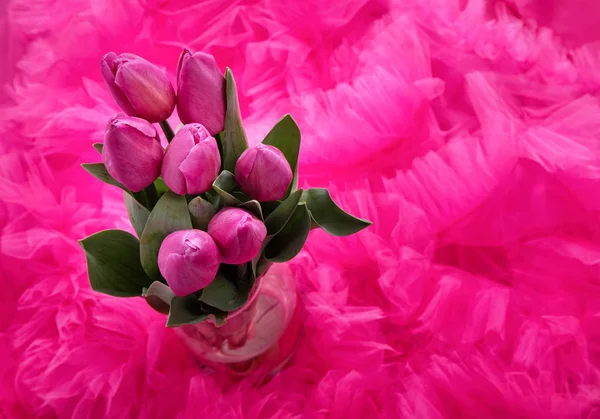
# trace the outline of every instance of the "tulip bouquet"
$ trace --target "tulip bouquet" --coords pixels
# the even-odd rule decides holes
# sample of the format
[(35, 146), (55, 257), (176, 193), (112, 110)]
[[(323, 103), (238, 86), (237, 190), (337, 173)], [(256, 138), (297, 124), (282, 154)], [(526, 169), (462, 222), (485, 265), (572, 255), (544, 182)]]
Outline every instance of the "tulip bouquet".
[[(349, 215), (335, 204), (326, 189), (298, 189), (297, 168), (301, 133), (289, 114), (280, 119), (260, 144), (249, 149), (240, 113), (235, 81), (229, 68), (224, 76), (211, 55), (183, 50), (177, 70), (177, 95), (163, 70), (136, 55), (107, 53), (101, 61), (101, 72), (113, 97), (125, 114), (119, 114), (108, 120), (103, 143), (94, 144), (104, 163), (83, 164), (84, 169), (102, 181), (123, 189), (126, 208), (137, 238), (126, 231), (108, 230), (98, 232), (80, 241), (86, 255), (90, 283), (94, 290), (118, 297), (143, 296), (150, 306), (167, 316), (167, 326), (180, 326), (210, 320), (217, 325), (226, 322), (228, 313), (240, 309), (247, 301), (257, 279), (275, 262), (285, 262), (296, 256), (303, 246), (311, 229), (320, 228), (336, 236), (354, 234), (371, 223)], [(167, 121), (175, 108), (183, 125), (174, 133)], [(166, 136), (166, 150), (153, 123), (158, 123)]]

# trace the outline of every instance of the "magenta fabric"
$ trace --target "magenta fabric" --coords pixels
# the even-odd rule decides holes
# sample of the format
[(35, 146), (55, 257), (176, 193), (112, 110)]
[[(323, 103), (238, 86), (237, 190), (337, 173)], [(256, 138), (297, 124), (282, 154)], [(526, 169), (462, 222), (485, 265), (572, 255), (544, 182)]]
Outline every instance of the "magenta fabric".
[[(373, 0), (324, 1), (318, 0), (169, 1), (155, 0), (11, 0), (0, 3), (0, 104), (0, 416), (15, 418), (373, 418), (600, 418), (600, 149), (600, 3), (595, 1)], [(107, 51), (135, 53), (166, 69), (174, 87), (178, 58), (184, 47), (213, 54), (222, 72), (229, 65), (237, 80), (242, 113), (250, 142), (256, 145), (280, 117), (289, 112), (301, 127), (300, 187), (327, 186), (338, 203), (374, 224), (354, 237), (334, 238), (319, 230), (312, 231), (305, 248), (291, 263), (305, 307), (304, 337), (289, 367), (266, 383), (257, 383), (254, 376), (238, 381), (201, 367), (160, 316), (139, 299), (120, 299), (94, 293), (87, 282), (84, 255), (76, 240), (104, 228), (130, 229), (120, 192), (85, 173), (79, 163), (100, 161), (91, 144), (101, 140), (107, 120), (119, 111), (100, 76), (99, 61)], [(175, 114), (170, 125), (180, 125)]]

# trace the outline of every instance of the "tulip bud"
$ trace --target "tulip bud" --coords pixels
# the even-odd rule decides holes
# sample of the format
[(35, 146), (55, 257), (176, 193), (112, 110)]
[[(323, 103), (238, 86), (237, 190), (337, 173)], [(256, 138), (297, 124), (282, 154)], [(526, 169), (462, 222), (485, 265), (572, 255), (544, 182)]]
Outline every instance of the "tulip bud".
[(158, 256), (158, 265), (161, 273), (174, 293), (179, 296), (184, 296), (208, 286), (214, 279), (220, 264), (219, 250), (212, 238), (206, 233), (200, 230), (181, 230), (170, 234), (165, 238), (161, 245)]
[(153, 183), (160, 176), (161, 164), (164, 153), (156, 130), (152, 124), (142, 119), (120, 114), (109, 120), (105, 131), (104, 144), (102, 154), (105, 166), (109, 174), (115, 179), (134, 192), (138, 192)]
[(177, 109), (180, 120), (185, 124), (194, 122), (204, 125), (212, 136), (224, 130), (225, 108), (225, 80), (212, 55), (201, 52), (192, 54), (189, 50), (184, 49), (180, 57), (177, 71), (178, 95)]
[(243, 152), (236, 163), (235, 172), (235, 179), (243, 192), (252, 198), (262, 202), (267, 201), (274, 201), (283, 198), (292, 180), (293, 176), (290, 166), (282, 152), (278, 149), (272, 146), (263, 144), (258, 144), (257, 146), (250, 148)]
[(184, 126), (177, 132), (172, 141), (167, 147), (162, 169), (162, 177), (165, 183), (171, 190), (180, 195), (204, 193), (210, 189), (220, 170), (221, 160), (216, 141), (201, 124), (189, 124)]
[(101, 65), (102, 75), (113, 97), (117, 103), (126, 114), (142, 118), (152, 122), (159, 122), (165, 120), (172, 114), (176, 101), (175, 93), (171, 84), (164, 72), (155, 65), (136, 55), (127, 53), (118, 56), (113, 52), (109, 52), (102, 58)]
[(259, 253), (267, 232), (265, 226), (260, 220), (250, 213), (242, 209), (233, 207), (227, 207), (218, 212), (211, 220), (208, 227), (208, 234), (212, 237), (219, 248), (221, 255), (222, 262), (228, 264), (239, 264), (247, 262), (251, 260)]
[(209, 202), (199, 196), (194, 198), (189, 202), (188, 207), (191, 217), (192, 223), (194, 228), (206, 231), (208, 226), (209, 222), (215, 214), (216, 210), (214, 206)]

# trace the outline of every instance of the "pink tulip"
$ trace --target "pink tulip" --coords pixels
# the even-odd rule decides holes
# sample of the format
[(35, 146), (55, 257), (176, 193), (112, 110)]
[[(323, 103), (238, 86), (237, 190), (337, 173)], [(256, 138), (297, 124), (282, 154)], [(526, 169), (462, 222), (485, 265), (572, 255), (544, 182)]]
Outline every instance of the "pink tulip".
[(282, 152), (278, 149), (269, 145), (260, 144), (244, 151), (237, 161), (235, 169), (235, 179), (242, 191), (252, 198), (262, 202), (267, 201), (274, 201), (283, 198), (292, 180), (293, 176), (290, 166)]
[(240, 208), (229, 207), (223, 209), (216, 214), (211, 220), (208, 227), (208, 234), (212, 237), (219, 248), (221, 253), (222, 262), (228, 264), (239, 264), (247, 262), (253, 259), (260, 251), (263, 242), (267, 233), (265, 225), (257, 218), (250, 213)]
[(177, 73), (178, 93), (178, 100), (177, 109), (180, 120), (184, 123), (199, 123), (205, 126), (212, 136), (224, 130), (225, 108), (225, 80), (212, 55), (201, 52), (192, 53), (185, 48), (180, 57)]
[(176, 134), (167, 148), (162, 168), (162, 177), (165, 183), (171, 190), (180, 195), (204, 193), (210, 189), (220, 170), (221, 160), (216, 141), (201, 124), (189, 124), (182, 127)]
[(102, 58), (101, 65), (102, 75), (113, 97), (117, 103), (126, 114), (142, 118), (152, 122), (159, 122), (165, 120), (172, 114), (176, 101), (175, 93), (171, 84), (164, 72), (155, 65), (136, 55), (127, 53), (118, 56), (113, 52), (109, 52)]
[(138, 192), (153, 183), (160, 176), (161, 165), (164, 153), (156, 130), (152, 124), (142, 119), (120, 114), (109, 120), (105, 131), (104, 144), (102, 155), (108, 173), (115, 179), (134, 192)]
[(212, 238), (206, 233), (200, 230), (182, 230), (169, 234), (162, 243), (158, 255), (158, 265), (161, 273), (174, 293), (179, 296), (184, 296), (208, 286), (214, 279), (219, 267), (220, 261), (219, 250)]

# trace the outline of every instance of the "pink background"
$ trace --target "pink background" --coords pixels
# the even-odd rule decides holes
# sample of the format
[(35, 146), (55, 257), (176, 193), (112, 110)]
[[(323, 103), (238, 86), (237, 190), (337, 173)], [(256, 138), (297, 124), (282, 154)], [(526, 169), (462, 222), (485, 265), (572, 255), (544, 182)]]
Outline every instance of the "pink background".
[[(0, 230), (0, 417), (95, 418), (157, 417), (262, 418), (310, 417), (526, 418), (600, 417), (599, 399), (600, 333), (600, 100), (600, 5), (597, 1), (367, 0), (182, 0), (3, 0), (0, 7)], [(184, 46), (213, 53), (222, 69), (231, 67), (238, 82), (244, 119), (251, 142), (258, 142), (281, 115), (291, 112), (303, 131), (300, 169), (301, 185), (329, 187), (337, 201), (356, 215), (373, 220), (375, 225), (350, 238), (333, 238), (319, 231), (311, 233), (305, 250), (291, 263), (306, 307), (305, 337), (290, 367), (266, 384), (257, 386), (252, 376), (238, 384), (197, 364), (160, 315), (151, 311), (141, 299), (122, 300), (94, 293), (89, 288), (83, 254), (76, 240), (103, 228), (129, 228), (120, 193), (87, 175), (78, 164), (99, 159), (90, 145), (102, 139), (105, 123), (117, 110), (100, 77), (99, 60), (108, 51), (137, 53), (167, 69), (173, 81), (178, 55)]]

